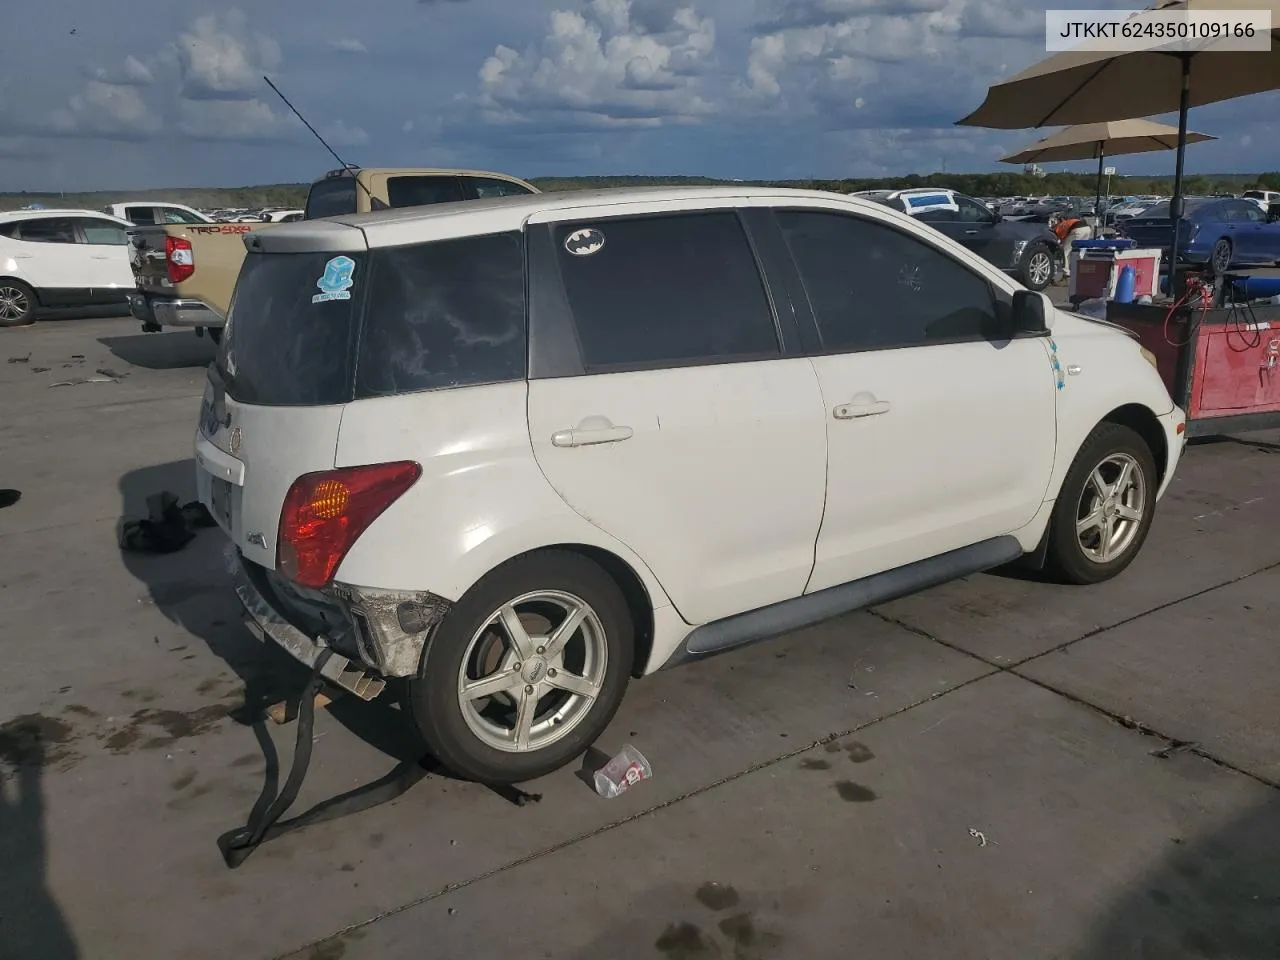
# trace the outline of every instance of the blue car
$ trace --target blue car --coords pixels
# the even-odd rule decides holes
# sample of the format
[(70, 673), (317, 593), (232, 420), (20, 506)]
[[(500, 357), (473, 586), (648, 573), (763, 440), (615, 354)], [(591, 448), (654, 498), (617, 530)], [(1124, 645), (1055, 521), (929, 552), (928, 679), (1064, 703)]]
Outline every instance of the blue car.
[[(1274, 265), (1280, 262), (1280, 220), (1269, 220), (1267, 212), (1254, 200), (1237, 198), (1187, 198), (1184, 202), (1184, 213), (1180, 236), (1178, 263), (1208, 266), (1214, 274), (1221, 274), (1233, 267)], [(1162, 202), (1146, 209), (1138, 216), (1123, 222), (1121, 234), (1134, 240), (1138, 247), (1162, 248), (1165, 263), (1169, 262), (1172, 233), (1168, 202)]]

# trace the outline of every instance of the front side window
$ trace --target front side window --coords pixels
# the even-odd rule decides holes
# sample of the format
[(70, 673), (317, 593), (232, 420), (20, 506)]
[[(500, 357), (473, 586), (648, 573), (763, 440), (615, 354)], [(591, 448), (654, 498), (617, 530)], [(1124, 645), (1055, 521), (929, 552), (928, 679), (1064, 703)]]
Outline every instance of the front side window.
[(392, 208), (411, 207), (464, 200), (460, 181), (457, 177), (419, 176), (395, 176), (387, 179), (388, 200)]
[(807, 292), (825, 353), (928, 345), (976, 339), (998, 339), (998, 325), (991, 285), (987, 280), (933, 246), (885, 224), (850, 215), (813, 211), (779, 210), (777, 217)]
[(987, 223), (992, 221), (992, 214), (989, 208), (977, 201), (968, 197), (957, 195), (955, 201), (959, 209), (958, 220), (969, 223)]
[(780, 354), (778, 334), (772, 310), (751, 249), (737, 214), (730, 210), (687, 214), (556, 224), (553, 233), (560, 270), (585, 369), (591, 372), (768, 358)]
[(73, 244), (78, 242), (73, 218), (59, 217), (31, 218), (19, 224), (20, 238), (25, 241), (32, 242)]
[(490, 178), (470, 178), (470, 182), (480, 199), (498, 197), (530, 195), (531, 191), (521, 185), (507, 181)]
[(508, 233), (373, 250), (370, 256), (370, 290), (366, 306), (355, 392), (357, 398), (524, 379), (526, 368), (526, 344), (524, 255), (521, 234)]
[(127, 244), (128, 239), (126, 229), (115, 223), (95, 218), (83, 217), (76, 220), (88, 244), (122, 246)]
[(170, 224), (198, 224), (207, 222), (199, 216), (191, 212), (176, 208), (162, 208), (164, 222)]

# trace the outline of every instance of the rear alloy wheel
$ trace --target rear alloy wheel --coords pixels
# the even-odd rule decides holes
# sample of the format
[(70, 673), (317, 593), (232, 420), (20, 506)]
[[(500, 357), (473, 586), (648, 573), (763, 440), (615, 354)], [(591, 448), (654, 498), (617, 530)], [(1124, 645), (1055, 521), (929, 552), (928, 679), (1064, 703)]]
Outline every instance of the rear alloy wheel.
[(1054, 258), (1052, 253), (1046, 245), (1037, 243), (1029, 248), (1026, 252), (1021, 270), (1021, 282), (1029, 289), (1036, 292), (1044, 290), (1050, 283), (1053, 278), (1054, 270)]
[(1229, 270), (1232, 259), (1232, 246), (1230, 241), (1224, 238), (1215, 243), (1210, 256), (1210, 265), (1214, 276), (1221, 276)]
[(0, 327), (21, 326), (33, 323), (36, 304), (34, 292), (27, 284), (16, 280), (0, 280)]
[(1078, 584), (1098, 583), (1112, 578), (1125, 569), (1139, 553), (1153, 518), (1158, 481), (1154, 459), (1147, 445), (1135, 431), (1122, 425), (1104, 422), (1085, 442), (1071, 467), (1059, 495), (1051, 521), (1048, 559), (1050, 569), (1066, 582)]
[(482, 579), (450, 612), (429, 642), (420, 675), (408, 684), (405, 703), (409, 716), (431, 752), (454, 773), (488, 784), (509, 784), (529, 780), (558, 769), (582, 754), (608, 725), (623, 697), (633, 661), (634, 629), (624, 596), (609, 575), (589, 559), (569, 552), (547, 551), (515, 560)]

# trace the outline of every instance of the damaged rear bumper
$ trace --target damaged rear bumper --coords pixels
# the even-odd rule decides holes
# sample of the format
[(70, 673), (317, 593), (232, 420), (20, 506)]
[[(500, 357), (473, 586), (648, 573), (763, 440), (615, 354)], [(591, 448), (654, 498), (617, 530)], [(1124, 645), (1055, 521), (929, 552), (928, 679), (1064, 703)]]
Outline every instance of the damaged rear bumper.
[(313, 669), (324, 649), (332, 652), (321, 672), (330, 681), (367, 701), (377, 697), (385, 686), (386, 678), (416, 676), (427, 640), (451, 607), (451, 602), (428, 592), (388, 591), (336, 583), (322, 591), (305, 591), (281, 580), (270, 571), (244, 559), (237, 551), (235, 590), (246, 612), (246, 625), (262, 641), (270, 640), (303, 664)]

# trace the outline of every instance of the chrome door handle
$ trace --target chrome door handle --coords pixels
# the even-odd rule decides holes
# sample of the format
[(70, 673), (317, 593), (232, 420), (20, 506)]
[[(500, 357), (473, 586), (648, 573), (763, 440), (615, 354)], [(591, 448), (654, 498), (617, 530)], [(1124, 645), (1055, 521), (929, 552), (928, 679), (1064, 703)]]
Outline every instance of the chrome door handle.
[(585, 421), (579, 427), (554, 433), (551, 439), (553, 446), (561, 448), (575, 447), (624, 441), (632, 437), (635, 432), (629, 426), (599, 425)]
[(969, 230), (965, 231), (966, 236), (967, 235), (976, 235), (979, 231), (975, 229), (976, 230)]
[(883, 414), (891, 410), (891, 404), (887, 401), (879, 401), (872, 398), (867, 400), (856, 400), (852, 403), (839, 405), (834, 408), (833, 414), (836, 419), (853, 419)]

